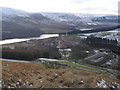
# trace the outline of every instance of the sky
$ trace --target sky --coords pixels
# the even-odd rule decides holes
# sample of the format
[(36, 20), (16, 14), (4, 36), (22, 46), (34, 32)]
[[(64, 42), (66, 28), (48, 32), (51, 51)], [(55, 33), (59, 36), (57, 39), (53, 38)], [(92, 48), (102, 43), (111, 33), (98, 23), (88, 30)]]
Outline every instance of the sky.
[(118, 4), (119, 0), (0, 0), (0, 7), (6, 7), (22, 10), (30, 12), (58, 12), (75, 13), (83, 13), (100, 14), (117, 14), (118, 12)]

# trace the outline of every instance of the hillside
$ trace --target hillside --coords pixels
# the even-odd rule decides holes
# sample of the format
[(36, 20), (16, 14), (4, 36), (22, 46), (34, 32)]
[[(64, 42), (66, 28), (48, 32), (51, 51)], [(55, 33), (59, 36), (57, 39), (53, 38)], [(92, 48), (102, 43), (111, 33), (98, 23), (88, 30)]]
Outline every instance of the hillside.
[(2, 35), (3, 35), (2, 39), (17, 38), (23, 38), (34, 37), (38, 37), (42, 34), (49, 33), (49, 34), (54, 33), (64, 33), (74, 31), (79, 31), (85, 29), (95, 29), (104, 28), (113, 27), (118, 25), (118, 21), (117, 23), (118, 18), (117, 16), (109, 15), (98, 15), (84, 14), (66, 13), (31, 13), (23, 11), (10, 8), (1, 7), (0, 6), (0, 10), (2, 8), (2, 14), (2, 18), (0, 18), (0, 22), (1, 21), (3, 26), (2, 29)]
[(76, 13), (49, 13), (45, 12), (47, 13), (41, 13), (42, 15), (56, 21), (63, 22), (73, 25), (78, 29), (82, 30), (83, 29), (89, 29), (104, 28), (114, 26), (116, 26), (118, 23), (118, 16), (114, 15), (106, 15), (94, 14), (90, 14)]
[(33, 62), (28, 63), (12, 62), (6, 61), (2, 61), (2, 71), (3, 79), (2, 83), (3, 88), (87, 88), (119, 88), (119, 86), (120, 80), (114, 78), (103, 74), (99, 74), (97, 73), (84, 70), (77, 70), (69, 68), (58, 67), (54, 68), (50, 67), (49, 68), (42, 64)]
[[(46, 33), (53, 33), (68, 32), (74, 29), (75, 29), (74, 26), (61, 22), (58, 22), (50, 19), (46, 17), (39, 13), (30, 13), (23, 11), (18, 10), (9, 8), (6, 8), (2, 7), (2, 19), (0, 19), (0, 22), (1, 20), (3, 26), (2, 29), (2, 35), (3, 35), (2, 39), (15, 38), (20, 38), (35, 37), (39, 37), (41, 34)], [(11, 13), (8, 13), (9, 12)]]
[(36, 36), (39, 37), (40, 35), (41, 33), (42, 35), (42, 31), (40, 31), (37, 27), (33, 27), (23, 26), (18, 24), (14, 22), (10, 22), (2, 21), (2, 39), (6, 39), (17, 38), (23, 38), (36, 37)]

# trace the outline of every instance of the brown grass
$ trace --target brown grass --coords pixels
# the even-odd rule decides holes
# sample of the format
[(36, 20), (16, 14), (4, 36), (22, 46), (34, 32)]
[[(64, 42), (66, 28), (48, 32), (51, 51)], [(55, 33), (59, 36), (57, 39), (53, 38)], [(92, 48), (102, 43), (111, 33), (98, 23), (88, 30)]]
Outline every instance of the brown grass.
[[(3, 87), (13, 86), (17, 88), (24, 88), (22, 87), (31, 88), (96, 88), (96, 84), (99, 80), (103, 79), (108, 81), (109, 82), (115, 81), (118, 82), (120, 81), (117, 79), (106, 76), (92, 72), (85, 71), (79, 70), (73, 70), (60, 68), (58, 69), (51, 69), (47, 68), (40, 64), (32, 63), (23, 63), (13, 62), (3, 61), (2, 64), (2, 73), (3, 77), (2, 77), (4, 82)], [(20, 84), (19, 85), (15, 84), (19, 81)], [(32, 86), (28, 85), (31, 83), (34, 85)], [(29, 83), (27, 84), (23, 85), (27, 82)]]

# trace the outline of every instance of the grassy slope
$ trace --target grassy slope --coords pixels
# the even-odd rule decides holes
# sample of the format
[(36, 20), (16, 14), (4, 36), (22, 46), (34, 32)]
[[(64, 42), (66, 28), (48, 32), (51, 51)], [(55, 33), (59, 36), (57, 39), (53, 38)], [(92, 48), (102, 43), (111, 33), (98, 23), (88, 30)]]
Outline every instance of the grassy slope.
[[(39, 63), (23, 63), (13, 62), (3, 61), (2, 64), (2, 70), (3, 80), (4, 82), (3, 87), (7, 87), (10, 86), (18, 88), (24, 88), (22, 87), (33, 88), (44, 88), (42, 87), (49, 88), (71, 88), (69, 87), (76, 88), (96, 88), (96, 84), (98, 81), (103, 79), (109, 82), (114, 82), (114, 81), (118, 82), (120, 81), (114, 78), (92, 72), (83, 70), (79, 70), (67, 68), (57, 68), (59, 69), (51, 68), (46, 68), (43, 64)], [(34, 85), (30, 86), (31, 82)], [(73, 65), (70, 63), (69, 63), (69, 64)], [(16, 83), (20, 82), (19, 83), (19, 84)], [(29, 83), (26, 83), (27, 82)]]
[(106, 71), (96, 68), (95, 68), (88, 66), (77, 64), (74, 63), (69, 61), (60, 61), (56, 63), (58, 63), (65, 64), (71, 66), (80, 68), (88, 70), (93, 70), (99, 72), (106, 72)]

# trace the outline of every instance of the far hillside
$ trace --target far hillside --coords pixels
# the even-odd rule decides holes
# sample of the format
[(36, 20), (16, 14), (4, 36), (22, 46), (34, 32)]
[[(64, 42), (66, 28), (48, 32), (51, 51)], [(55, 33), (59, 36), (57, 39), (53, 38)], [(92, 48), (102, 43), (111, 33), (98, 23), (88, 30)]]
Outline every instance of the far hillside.
[(64, 33), (77, 31), (77, 32), (81, 30), (85, 30), (90, 29), (88, 30), (95, 29), (106, 28), (113, 27), (118, 25), (118, 17), (114, 15), (96, 15), (86, 14), (64, 13), (29, 13), (24, 11), (8, 8), (2, 7), (2, 20), (0, 17), (0, 21), (1, 21), (3, 26), (2, 27), (2, 39), (22, 38), (37, 37), (38, 37), (42, 34), (46, 34), (60, 33)]

